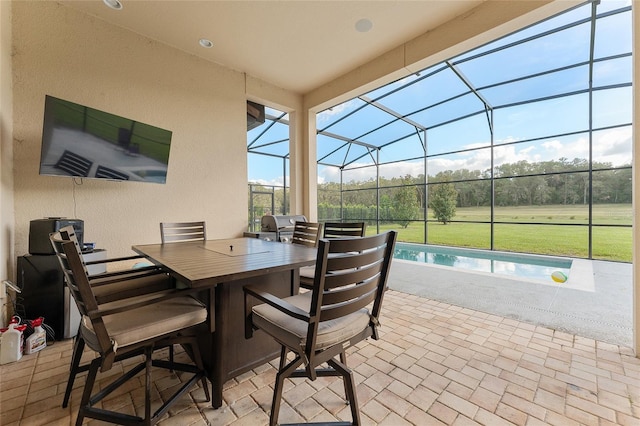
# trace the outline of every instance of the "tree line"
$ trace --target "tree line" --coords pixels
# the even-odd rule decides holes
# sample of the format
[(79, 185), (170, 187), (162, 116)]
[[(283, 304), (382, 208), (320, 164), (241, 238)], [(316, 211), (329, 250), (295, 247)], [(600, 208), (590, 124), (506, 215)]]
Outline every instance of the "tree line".
[[(590, 176), (588, 169), (588, 160), (576, 158), (570, 161), (564, 157), (558, 160), (535, 162), (522, 161), (502, 164), (494, 168), (494, 190), (495, 204), (499, 206), (562, 205), (589, 204)], [(406, 204), (410, 198), (415, 197), (418, 208), (424, 207), (426, 200), (426, 190), (431, 195), (442, 184), (451, 183), (457, 192), (456, 199), (456, 207), (476, 207), (491, 205), (491, 170), (482, 170), (457, 169), (444, 171), (428, 176), (426, 189), (424, 183), (424, 175), (388, 178), (380, 177), (380, 208), (400, 203)], [(632, 170), (630, 165), (614, 168), (611, 163), (594, 162), (591, 182), (593, 203), (631, 203)], [(373, 178), (366, 181), (351, 181), (343, 184), (342, 206), (373, 206), (377, 205), (376, 182)], [(340, 183), (328, 182), (318, 185), (318, 206), (340, 206)], [(408, 195), (405, 186), (413, 186), (412, 195)]]
[[(445, 223), (455, 215), (455, 208), (472, 207), (485, 207), (491, 205), (491, 170), (479, 170), (460, 169), (444, 171), (428, 176), (426, 189), (424, 183), (424, 175), (387, 178), (381, 177), (379, 181), (380, 189), (376, 191), (377, 183), (374, 179), (342, 183), (342, 195), (340, 182), (328, 182), (318, 185), (318, 215), (321, 220), (374, 220), (391, 221), (405, 227), (413, 220), (423, 220), (425, 203), (429, 202), (429, 206), (437, 219)], [(537, 162), (522, 161), (502, 164), (494, 168), (494, 197), (496, 206), (575, 205), (587, 205), (590, 200), (590, 175), (588, 171), (589, 160), (560, 158), (556, 160)], [(630, 165), (614, 168), (611, 163), (594, 162), (591, 183), (593, 204), (631, 204), (632, 169)], [(254, 220), (264, 214), (270, 213), (271, 197), (266, 197), (261, 203), (260, 197), (254, 197)], [(273, 191), (277, 215), (287, 211), (282, 188), (264, 187)]]

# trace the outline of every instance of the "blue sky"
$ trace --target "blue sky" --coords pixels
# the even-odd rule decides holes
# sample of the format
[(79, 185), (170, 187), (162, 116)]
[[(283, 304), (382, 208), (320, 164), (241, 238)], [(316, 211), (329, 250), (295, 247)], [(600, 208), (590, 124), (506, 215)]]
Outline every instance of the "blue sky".
[[(494, 150), (496, 165), (523, 160), (532, 162), (563, 158), (588, 158), (588, 133), (581, 133), (568, 137), (549, 138), (518, 144), (508, 143), (588, 129), (588, 94), (582, 94), (519, 105), (522, 101), (588, 89), (588, 69), (587, 65), (562, 70), (551, 75), (540, 75), (499, 87), (491, 87), (497, 83), (582, 62), (589, 60), (589, 22), (519, 45), (510, 46), (514, 41), (525, 40), (532, 35), (587, 17), (591, 11), (588, 5), (452, 59), (453, 63), (494, 108), (494, 144), (508, 144)], [(429, 155), (488, 146), (491, 140), (486, 115), (482, 113), (448, 125), (438, 125), (458, 117), (483, 111), (483, 103), (473, 94), (462, 96), (468, 89), (450, 68), (438, 65), (363, 95), (401, 114), (409, 114), (427, 105), (437, 105), (407, 117), (427, 127), (436, 126), (427, 132)], [(417, 135), (414, 127), (399, 120), (376, 131), (379, 126), (392, 121), (393, 117), (374, 107), (356, 98), (318, 114), (318, 128), (333, 133), (374, 145), (381, 146), (405, 136), (401, 141), (384, 147), (380, 152), (381, 163), (423, 156), (422, 134)], [(630, 12), (598, 20), (594, 55), (596, 59), (631, 52), (631, 21)], [(631, 87), (594, 91), (594, 128), (613, 126), (631, 122)], [(627, 126), (594, 133), (594, 160), (620, 166), (631, 162), (631, 127)], [(442, 170), (471, 169), (484, 170), (490, 168), (490, 149), (431, 157), (428, 164), (430, 176)], [(593, 80), (594, 88), (631, 82), (631, 57), (621, 58), (595, 63)], [(358, 168), (372, 162), (363, 147), (352, 146), (350, 150), (343, 149), (326, 158), (327, 162), (338, 164), (352, 161), (357, 170), (348, 173), (347, 181), (374, 178), (375, 168)], [(249, 154), (249, 180), (269, 184), (282, 184), (282, 160)], [(422, 174), (424, 169), (423, 161), (405, 161), (381, 167), (381, 173), (387, 177)], [(275, 124), (255, 145), (288, 139), (287, 125)], [(340, 146), (342, 142), (320, 135), (318, 139), (318, 157), (324, 157)], [(318, 182), (339, 181), (339, 172), (336, 168), (319, 166)], [(287, 141), (270, 145), (264, 149), (277, 155), (288, 153)], [(603, 1), (597, 13), (625, 6), (631, 2)], [(265, 130), (266, 124), (247, 133), (249, 143)], [(419, 82), (399, 91), (394, 90), (414, 80)], [(267, 114), (280, 115), (278, 111), (267, 108)], [(350, 117), (333, 125), (339, 118), (351, 113)], [(441, 101), (461, 95), (455, 99), (437, 106)], [(486, 56), (473, 57), (482, 52), (492, 52)]]

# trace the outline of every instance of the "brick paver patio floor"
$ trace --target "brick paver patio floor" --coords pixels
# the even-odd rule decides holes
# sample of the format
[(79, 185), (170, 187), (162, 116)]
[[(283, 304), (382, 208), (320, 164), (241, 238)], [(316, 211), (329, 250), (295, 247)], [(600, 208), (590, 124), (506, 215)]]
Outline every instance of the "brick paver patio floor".
[[(515, 425), (640, 425), (640, 362), (631, 349), (399, 292), (390, 289), (385, 299), (380, 340), (364, 342), (349, 351), (348, 363), (355, 370), (362, 421), (365, 425), (461, 425), (466, 424)], [(39, 353), (26, 356), (19, 362), (0, 366), (0, 424), (5, 425), (69, 425), (74, 423), (85, 374), (79, 376), (69, 409), (62, 409), (61, 404), (71, 356), (72, 340), (55, 343)], [(202, 389), (196, 388), (176, 405), (160, 425), (265, 425), (268, 421), (276, 364), (275, 360), (224, 384), (224, 405), (216, 411), (204, 402)], [(342, 382), (334, 377), (312, 381), (297, 379), (286, 384), (279, 422), (317, 422), (350, 419), (349, 407), (344, 404)], [(132, 383), (111, 395), (103, 403), (104, 408), (116, 408), (129, 413), (139, 410), (142, 403), (142, 379), (136, 378)], [(180, 378), (168, 371), (155, 376), (154, 398), (158, 400), (180, 383)], [(123, 367), (121, 362), (103, 376), (119, 373)]]

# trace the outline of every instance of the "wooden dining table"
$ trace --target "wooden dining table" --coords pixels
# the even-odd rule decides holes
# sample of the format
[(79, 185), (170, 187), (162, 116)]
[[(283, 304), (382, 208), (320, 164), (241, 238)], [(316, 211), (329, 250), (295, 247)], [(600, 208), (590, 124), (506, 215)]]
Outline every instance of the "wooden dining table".
[(131, 246), (135, 252), (144, 256), (156, 265), (161, 265), (183, 285), (196, 289), (202, 289), (198, 296), (207, 304), (209, 312), (207, 326), (199, 336), (199, 343), (207, 373), (212, 385), (212, 405), (216, 409), (222, 405), (222, 390), (225, 382), (279, 356), (280, 346), (267, 335), (259, 332), (250, 339), (245, 339), (244, 286), (249, 284), (263, 289), (279, 297), (297, 294), (299, 287), (299, 267), (315, 264), (317, 249), (300, 245), (266, 241), (255, 238), (236, 238), (193, 242), (181, 242), (161, 244), (137, 245)]

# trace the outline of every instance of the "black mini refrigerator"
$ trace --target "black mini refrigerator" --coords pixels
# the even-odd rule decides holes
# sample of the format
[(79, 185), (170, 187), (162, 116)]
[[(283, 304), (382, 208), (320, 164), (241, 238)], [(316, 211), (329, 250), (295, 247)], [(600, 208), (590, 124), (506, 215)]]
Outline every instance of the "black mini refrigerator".
[[(77, 334), (80, 319), (80, 315), (74, 300), (64, 282), (64, 275), (61, 269), (56, 255), (26, 255), (18, 257), (17, 264), (17, 281), (22, 290), (22, 297), (26, 319), (31, 320), (43, 316), (44, 322), (54, 330), (56, 340), (60, 340), (73, 337)], [(82, 255), (85, 261), (106, 259), (106, 250), (98, 250)], [(92, 265), (89, 271), (90, 275), (106, 271), (105, 265)]]

